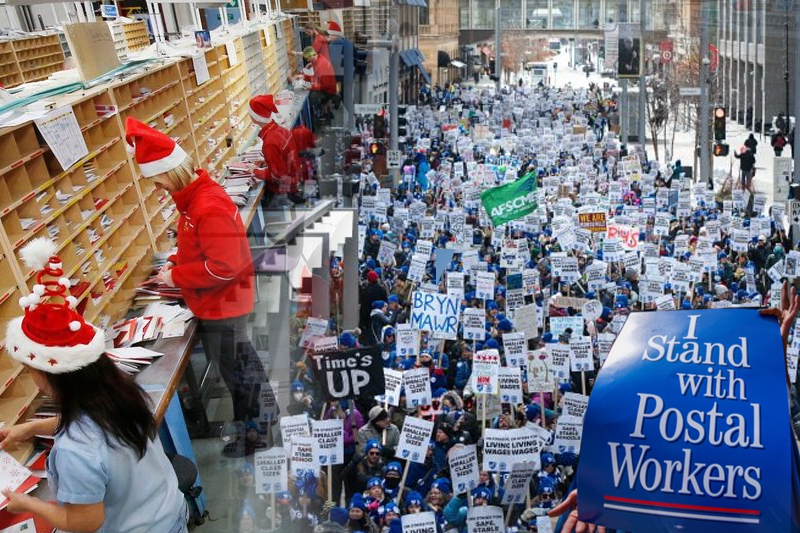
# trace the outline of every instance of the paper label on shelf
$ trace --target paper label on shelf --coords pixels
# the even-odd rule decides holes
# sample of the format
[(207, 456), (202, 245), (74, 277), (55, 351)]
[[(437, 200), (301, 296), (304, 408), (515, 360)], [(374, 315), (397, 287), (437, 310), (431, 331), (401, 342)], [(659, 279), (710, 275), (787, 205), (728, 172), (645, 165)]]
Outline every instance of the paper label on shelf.
[(234, 42), (227, 42), (225, 44), (229, 62), (229, 66), (236, 66), (239, 62), (237, 54), (236, 47)]
[(271, 41), (272, 43), (271, 37), (270, 26), (268, 26), (263, 29), (267, 46), (271, 46)]
[(192, 57), (193, 64), (195, 72), (196, 80), (197, 84), (201, 85), (210, 79), (210, 76), (206, 59), (204, 53), (200, 52)]
[(72, 107), (63, 107), (35, 120), (36, 126), (47, 144), (65, 171), (89, 153), (82, 133)]

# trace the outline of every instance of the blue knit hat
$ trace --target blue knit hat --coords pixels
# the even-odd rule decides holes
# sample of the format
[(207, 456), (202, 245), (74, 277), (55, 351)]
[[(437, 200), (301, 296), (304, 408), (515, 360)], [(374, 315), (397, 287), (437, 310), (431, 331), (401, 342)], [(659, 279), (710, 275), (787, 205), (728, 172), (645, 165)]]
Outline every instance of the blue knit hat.
[(422, 506), (423, 504), (423, 496), (419, 492), (415, 491), (411, 491), (406, 495), (405, 502), (405, 506), (408, 507), (413, 505)]
[(367, 454), (369, 451), (374, 450), (382, 451), (382, 447), (377, 439), (371, 439), (366, 442), (365, 447), (364, 453)]
[(487, 500), (491, 500), (492, 496), (492, 491), (487, 487), (483, 486), (479, 486), (472, 491), (473, 498), (481, 498)]
[(348, 519), (349, 519), (347, 509), (340, 507), (335, 507), (330, 510), (329, 516), (329, 520), (337, 523), (343, 526), (347, 523)]
[(383, 474), (385, 475), (390, 472), (402, 473), (402, 467), (400, 463), (396, 461), (393, 461), (389, 463), (384, 467)]
[(379, 477), (372, 477), (370, 478), (369, 478), (366, 484), (366, 489), (370, 489), (376, 486), (382, 487), (382, 483), (383, 483), (382, 479)]
[(452, 485), (449, 479), (445, 478), (438, 478), (432, 483), (431, 488), (435, 488), (439, 490), (444, 493), (452, 493)]
[(300, 392), (305, 390), (304, 384), (299, 380), (294, 380), (292, 383), (291, 387), (291, 391), (294, 392)]
[(499, 321), (497, 326), (497, 330), (501, 332), (512, 332), (510, 331), (514, 328), (513, 327), (511, 323), (508, 319), (504, 319), (500, 321)]
[(342, 347), (347, 348), (351, 348), (355, 347), (356, 343), (356, 339), (354, 335), (350, 332), (343, 332), (339, 338), (339, 343)]
[(386, 302), (382, 300), (377, 300), (372, 303), (372, 309), (379, 309), (383, 308), (386, 304)]
[(357, 493), (352, 497), (348, 510), (355, 508), (363, 510), (361, 511), (366, 511), (366, 505), (361, 494)]

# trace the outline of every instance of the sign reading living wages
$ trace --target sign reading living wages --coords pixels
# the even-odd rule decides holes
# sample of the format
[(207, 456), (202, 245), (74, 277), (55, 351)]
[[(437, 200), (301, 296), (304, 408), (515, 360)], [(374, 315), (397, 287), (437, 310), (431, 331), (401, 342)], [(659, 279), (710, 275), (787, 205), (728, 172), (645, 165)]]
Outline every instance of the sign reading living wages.
[(375, 396), (385, 394), (385, 384), (380, 345), (371, 347), (354, 349), (317, 355), (313, 356), (313, 367), (316, 376), (319, 380), (324, 396), (328, 400), (352, 399), (361, 396)]
[(578, 506), (581, 520), (627, 531), (671, 531), (680, 527), (682, 533), (721, 531), (728, 533), (796, 531), (792, 524), (792, 473), (797, 471), (795, 443), (787, 401), (785, 358), (776, 319), (759, 315), (756, 309), (723, 309), (630, 314), (597, 379), (585, 416), (581, 446), (581, 481)]

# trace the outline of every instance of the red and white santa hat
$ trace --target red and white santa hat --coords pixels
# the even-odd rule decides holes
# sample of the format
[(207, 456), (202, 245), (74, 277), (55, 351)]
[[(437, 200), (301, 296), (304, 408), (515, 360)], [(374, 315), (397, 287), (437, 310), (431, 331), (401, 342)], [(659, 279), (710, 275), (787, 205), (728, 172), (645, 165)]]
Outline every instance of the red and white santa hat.
[(171, 138), (163, 133), (148, 126), (132, 117), (127, 117), (126, 122), (126, 142), (132, 149), (143, 176), (149, 178), (172, 170), (180, 166), (188, 157), (185, 151)]
[(342, 37), (344, 35), (340, 24), (333, 20), (328, 20), (327, 27), (328, 34), (332, 36), (338, 36)]
[(75, 371), (97, 361), (104, 352), (105, 336), (103, 331), (86, 322), (76, 310), (77, 299), (69, 294), (70, 280), (64, 277), (61, 259), (55, 255), (57, 247), (51, 239), (37, 237), (20, 250), (20, 257), (27, 266), (39, 270), (32, 294), (20, 298), (19, 303), (24, 310), (24, 316), (11, 320), (6, 326), (5, 345), (6, 351), (11, 357), (24, 364), (47, 373), (58, 374)]
[(249, 103), (249, 113), (251, 117), (256, 123), (267, 124), (273, 121), (273, 114), (278, 114), (278, 110), (274, 101), (273, 95), (259, 95), (252, 98)]

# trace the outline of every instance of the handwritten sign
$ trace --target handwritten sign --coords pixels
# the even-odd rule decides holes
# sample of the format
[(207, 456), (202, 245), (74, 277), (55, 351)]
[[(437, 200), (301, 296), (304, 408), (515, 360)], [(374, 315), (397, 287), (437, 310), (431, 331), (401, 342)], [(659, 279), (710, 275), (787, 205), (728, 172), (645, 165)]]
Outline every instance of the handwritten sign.
[(460, 303), (458, 299), (448, 295), (415, 291), (412, 297), (412, 308), (410, 322), (413, 328), (422, 331), (427, 331), (438, 334), (437, 338), (452, 339), (457, 339), (458, 318), (460, 310)]

